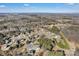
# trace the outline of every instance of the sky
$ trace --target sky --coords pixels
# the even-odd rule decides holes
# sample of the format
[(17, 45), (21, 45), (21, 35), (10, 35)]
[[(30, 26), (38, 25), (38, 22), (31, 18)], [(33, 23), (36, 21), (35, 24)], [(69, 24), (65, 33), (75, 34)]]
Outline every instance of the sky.
[(75, 3), (0, 3), (0, 13), (79, 13), (79, 4)]

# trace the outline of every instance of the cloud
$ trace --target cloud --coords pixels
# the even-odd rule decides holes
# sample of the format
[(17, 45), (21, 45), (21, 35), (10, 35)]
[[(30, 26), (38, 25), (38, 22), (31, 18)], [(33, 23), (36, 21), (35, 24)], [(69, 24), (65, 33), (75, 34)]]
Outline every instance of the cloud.
[(29, 4), (24, 4), (25, 7), (30, 6)]
[(0, 7), (7, 7), (4, 5), (0, 5)]
[(67, 3), (67, 5), (75, 5), (75, 3)]

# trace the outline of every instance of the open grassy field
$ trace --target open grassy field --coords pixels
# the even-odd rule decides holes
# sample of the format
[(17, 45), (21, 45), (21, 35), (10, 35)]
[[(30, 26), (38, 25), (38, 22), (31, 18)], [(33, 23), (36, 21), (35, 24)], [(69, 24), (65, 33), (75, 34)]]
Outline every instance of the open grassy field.
[(49, 51), (52, 47), (51, 43), (52, 45), (52, 40), (50, 39), (46, 39), (40, 38), (42, 39), (38, 39), (39, 44), (46, 49), (49, 49)]
[(67, 41), (65, 40), (67, 40), (62, 32), (60, 32), (61, 38), (62, 40), (56, 44), (61, 48), (65, 49), (69, 49), (69, 45)]

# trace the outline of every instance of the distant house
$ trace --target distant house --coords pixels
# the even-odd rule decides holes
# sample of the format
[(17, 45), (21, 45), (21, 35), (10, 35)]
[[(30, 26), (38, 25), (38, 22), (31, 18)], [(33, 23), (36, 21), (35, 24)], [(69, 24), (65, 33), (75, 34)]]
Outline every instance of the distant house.
[(33, 55), (35, 52), (39, 47), (39, 45), (33, 45), (33, 43), (31, 43), (27, 45), (28, 49), (28, 54)]

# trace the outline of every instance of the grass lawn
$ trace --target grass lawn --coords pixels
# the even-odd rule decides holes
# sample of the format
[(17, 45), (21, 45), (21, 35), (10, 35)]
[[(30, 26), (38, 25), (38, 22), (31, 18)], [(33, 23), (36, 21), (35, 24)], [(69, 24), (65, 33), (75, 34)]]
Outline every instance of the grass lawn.
[(49, 51), (48, 56), (63, 56), (63, 52), (56, 52), (52, 51), (54, 52), (50, 52)]

